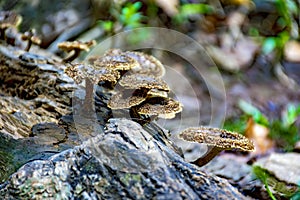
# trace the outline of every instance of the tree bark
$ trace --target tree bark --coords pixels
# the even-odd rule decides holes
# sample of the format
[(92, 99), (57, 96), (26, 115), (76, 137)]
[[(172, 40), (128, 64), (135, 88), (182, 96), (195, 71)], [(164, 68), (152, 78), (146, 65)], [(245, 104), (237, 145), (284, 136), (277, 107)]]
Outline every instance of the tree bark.
[[(152, 122), (141, 125), (129, 119), (123, 118), (111, 118), (109, 111), (102, 102), (96, 102), (96, 115), (89, 118), (79, 113), (66, 114), (72, 109), (69, 103), (71, 99), (70, 91), (61, 92), (61, 96), (56, 94), (61, 83), (58, 78), (63, 76), (63, 66), (54, 62), (49, 64), (45, 69), (37, 63), (25, 64), (17, 57), (12, 56), (16, 53), (1, 45), (0, 57), (2, 82), (0, 102), (4, 102), (3, 98), (12, 97), (16, 98), (21, 102), (33, 102), (42, 95), (47, 99), (57, 104), (52, 108), (46, 107), (43, 114), (57, 113), (45, 119), (52, 120), (52, 125), (36, 117), (36, 124), (22, 124), (9, 120), (7, 123), (26, 132), (23, 138), (15, 139), (11, 137), (11, 130), (6, 130), (7, 126), (0, 126), (2, 132), (0, 153), (8, 162), (0, 163), (1, 167), (13, 169), (8, 173), (14, 173), (3, 182), (0, 186), (0, 199), (38, 199), (42, 198), (65, 199), (181, 199), (247, 199), (224, 179), (203, 173), (199, 167), (184, 161), (178, 149), (168, 138), (165, 130)], [(17, 90), (9, 82), (11, 74), (18, 74), (18, 80), (32, 80), (32, 70), (38, 70), (38, 74), (31, 86), (29, 83), (26, 87), (36, 89), (38, 82), (40, 87), (45, 89), (38, 94), (27, 92), (25, 97), (22, 92), (12, 92)], [(21, 103), (8, 105), (13, 106), (20, 106), (20, 113), (31, 110)], [(1, 107), (1, 118), (13, 116), (14, 112), (4, 112)], [(41, 77), (49, 77), (54, 76), (55, 84), (49, 85), (48, 80)], [(26, 154), (26, 150), (31, 152), (22, 158), (22, 153)], [(14, 166), (15, 159), (19, 161), (18, 166)], [(32, 109), (32, 116), (38, 109)], [(43, 104), (50, 104), (46, 100)], [(14, 172), (19, 166), (24, 165)], [(44, 152), (51, 152), (49, 155)]]

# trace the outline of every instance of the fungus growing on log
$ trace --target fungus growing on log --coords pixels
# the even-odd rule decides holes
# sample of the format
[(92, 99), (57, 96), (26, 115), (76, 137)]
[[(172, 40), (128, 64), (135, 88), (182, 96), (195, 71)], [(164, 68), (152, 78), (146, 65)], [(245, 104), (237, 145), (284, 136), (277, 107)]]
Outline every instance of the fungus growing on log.
[(145, 101), (147, 96), (145, 92), (141, 90), (125, 90), (116, 94), (112, 95), (107, 105), (109, 108), (114, 109), (126, 109), (140, 104), (144, 101)]
[(5, 39), (5, 33), (6, 29), (10, 28), (11, 27), (15, 27), (15, 28), (19, 26), (20, 25), (22, 21), (22, 17), (14, 12), (10, 11), (0, 11), (0, 39)]
[(65, 68), (65, 73), (72, 78), (78, 84), (82, 82), (84, 78), (89, 78), (94, 84), (98, 84), (100, 82), (109, 82), (113, 84), (115, 84), (120, 77), (120, 73), (117, 71), (112, 70), (104, 68), (95, 68), (87, 66), (80, 64), (70, 64)]
[(70, 54), (65, 58), (62, 60), (65, 62), (70, 62), (77, 58), (79, 55), (81, 51), (89, 51), (92, 46), (96, 45), (96, 41), (94, 40), (93, 40), (86, 42), (74, 41), (70, 42), (68, 41), (62, 42), (58, 44), (58, 48), (59, 48), (64, 51), (68, 52)]
[[(157, 59), (153, 56), (146, 54), (142, 52), (132, 51), (127, 51), (123, 52), (122, 50), (118, 49), (110, 49), (103, 55), (106, 56), (118, 56), (122, 55), (133, 59), (138, 62), (138, 64), (132, 67), (130, 72), (132, 73), (150, 75), (161, 78), (162, 77), (163, 77), (165, 73), (165, 69), (162, 63)], [(96, 57), (92, 57), (91, 59), (90, 57), (90, 61), (94, 62), (97, 58)]]
[(119, 84), (125, 88), (130, 89), (138, 89), (143, 88), (148, 90), (153, 89), (155, 89), (165, 91), (170, 91), (170, 89), (166, 82), (165, 82), (161, 79), (157, 78), (153, 76), (140, 74), (130, 74), (132, 75), (125, 76), (120, 79)]
[(120, 55), (105, 55), (101, 57), (95, 58), (90, 58), (90, 60), (89, 60), (92, 65), (96, 67), (100, 67), (112, 70), (118, 70), (121, 74), (122, 75), (133, 68), (138, 66), (139, 64), (136, 60), (132, 58), (122, 54), (118, 54)]
[(131, 51), (127, 51), (123, 53), (136, 60), (139, 64), (140, 65), (136, 67), (131, 70), (131, 72), (139, 74), (151, 75), (159, 78), (163, 77), (165, 73), (165, 69), (162, 63), (157, 59), (153, 56), (141, 52)]
[(182, 111), (182, 107), (181, 103), (175, 100), (170, 98), (158, 97), (154, 97), (146, 100), (144, 103), (140, 105), (136, 108), (138, 114), (139, 113), (141, 115), (147, 115), (152, 116), (154, 115), (160, 117), (158, 118), (170, 119), (174, 118), (176, 114)]
[(28, 31), (21, 35), (21, 39), (27, 41), (28, 41), (26, 48), (23, 50), (28, 51), (29, 51), (32, 44), (40, 45), (41, 43), (41, 39), (35, 35), (35, 29), (32, 29)]
[(214, 158), (219, 153), (224, 150), (228, 150), (235, 149), (243, 151), (254, 151), (254, 145), (249, 139), (238, 133), (229, 131), (223, 129), (207, 127), (191, 127), (181, 132), (179, 135), (180, 138), (186, 141), (206, 144), (208, 145), (208, 149), (206, 153), (201, 157), (192, 163), (197, 165), (202, 166), (206, 164)]
[(147, 97), (149, 98), (154, 97), (162, 97), (166, 98), (168, 97), (168, 93), (165, 91), (160, 90), (153, 88), (154, 89), (150, 89), (147, 93)]

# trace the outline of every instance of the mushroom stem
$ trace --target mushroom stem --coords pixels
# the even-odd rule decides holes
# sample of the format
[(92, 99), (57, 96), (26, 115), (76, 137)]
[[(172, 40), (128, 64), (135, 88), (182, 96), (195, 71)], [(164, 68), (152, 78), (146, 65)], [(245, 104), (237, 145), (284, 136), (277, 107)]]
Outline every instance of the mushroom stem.
[(85, 85), (85, 92), (86, 92), (84, 101), (83, 106), (82, 108), (84, 112), (82, 114), (86, 115), (84, 116), (89, 116), (93, 113), (90, 112), (93, 112), (93, 84), (91, 80), (87, 78), (85, 80), (86, 87)]
[(222, 151), (225, 149), (215, 146), (208, 145), (208, 148), (206, 152), (203, 156), (192, 162), (192, 164), (194, 164), (200, 166), (200, 167), (203, 166), (209, 162), (217, 155)]
[(3, 40), (5, 39), (5, 34), (6, 28), (2, 28), (4, 29), (0, 29), (0, 39)]
[(32, 44), (32, 41), (30, 40), (29, 39), (26, 47), (24, 50), (25, 51), (29, 52), (27, 51), (29, 51)]
[(73, 50), (69, 53), (67, 57), (62, 60), (65, 62), (70, 62), (77, 58), (79, 56), (80, 52), (81, 51), (76, 49), (74, 50)]

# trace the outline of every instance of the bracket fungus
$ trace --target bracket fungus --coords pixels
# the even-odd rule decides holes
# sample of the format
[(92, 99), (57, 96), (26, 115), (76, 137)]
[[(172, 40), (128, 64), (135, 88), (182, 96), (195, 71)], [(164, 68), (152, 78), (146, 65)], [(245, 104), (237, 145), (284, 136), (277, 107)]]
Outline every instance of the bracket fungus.
[(87, 66), (80, 64), (70, 64), (65, 68), (65, 73), (72, 78), (76, 82), (74, 83), (80, 84), (85, 78), (89, 78), (94, 84), (97, 84), (103, 82), (109, 82), (115, 85), (117, 81), (120, 77), (120, 73), (117, 71), (111, 70), (104, 68), (95, 68)]
[(159, 78), (157, 78), (153, 76), (141, 74), (133, 74), (122, 77), (118, 83), (125, 88), (130, 89), (138, 89), (143, 88), (148, 90), (155, 89), (165, 91), (167, 92), (171, 90), (170, 89), (166, 82)]
[(41, 43), (41, 39), (35, 35), (35, 29), (32, 29), (28, 31), (21, 35), (21, 39), (26, 41), (26, 40), (28, 41), (27, 45), (25, 49), (25, 51), (29, 51), (32, 44), (40, 45)]
[(0, 39), (5, 39), (5, 33), (6, 29), (10, 28), (11, 27), (15, 27), (15, 28), (19, 26), (20, 25), (22, 21), (22, 17), (14, 12), (12, 11), (0, 11)]
[(208, 145), (208, 149), (206, 153), (195, 161), (192, 163), (199, 166), (203, 166), (213, 159), (219, 153), (224, 150), (228, 150), (235, 149), (243, 151), (254, 151), (254, 144), (249, 139), (238, 133), (229, 131), (222, 129), (207, 127), (193, 127), (186, 129), (179, 134), (180, 138), (186, 141), (206, 144)]
[(138, 114), (139, 113), (141, 115), (147, 115), (152, 116), (154, 115), (160, 117), (158, 118), (170, 119), (174, 118), (176, 113), (178, 113), (182, 111), (182, 107), (181, 103), (171, 98), (157, 97), (153, 97), (148, 99), (147, 100), (136, 108)]
[(139, 65), (139, 63), (134, 59), (125, 55), (121, 54), (119, 55), (105, 55), (101, 57), (95, 58), (93, 58), (93, 57), (89, 59), (89, 62), (96, 67), (102, 67), (107, 69), (116, 70), (120, 71), (122, 75), (126, 73), (126, 72)]
[(163, 77), (165, 73), (165, 69), (162, 63), (157, 59), (154, 56), (146, 54), (142, 52), (132, 51), (127, 51), (123, 52), (122, 50), (118, 49), (109, 49), (105, 54), (105, 56), (112, 56), (121, 55), (132, 58), (133, 59), (138, 62), (138, 64), (132, 67), (131, 70), (132, 73), (139, 74), (151, 75), (159, 78)]
[(133, 90), (135, 91), (129, 90), (125, 90), (112, 95), (107, 105), (109, 108), (114, 109), (125, 109), (130, 108), (137, 105), (141, 104), (142, 102), (146, 100), (147, 95), (141, 90)]
[(64, 51), (68, 52), (70, 54), (65, 58), (62, 60), (65, 62), (70, 62), (74, 60), (74, 59), (78, 57), (81, 51), (89, 51), (92, 46), (96, 45), (96, 41), (94, 40), (93, 40), (86, 42), (74, 41), (70, 42), (68, 41), (62, 42), (58, 44), (58, 48), (59, 48)]
[(165, 69), (162, 63), (157, 59), (153, 56), (141, 52), (131, 51), (128, 51), (124, 52), (126, 55), (138, 61), (139, 64), (140, 65), (132, 69), (132, 71), (133, 73), (150, 75), (161, 78), (162, 77), (163, 77), (165, 73)]

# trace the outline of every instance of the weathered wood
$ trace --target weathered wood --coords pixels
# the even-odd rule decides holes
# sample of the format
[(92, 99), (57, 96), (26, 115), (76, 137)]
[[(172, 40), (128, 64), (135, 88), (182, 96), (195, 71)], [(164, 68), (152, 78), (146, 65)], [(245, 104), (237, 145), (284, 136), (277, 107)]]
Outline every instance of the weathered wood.
[[(169, 141), (164, 130), (152, 122), (141, 125), (129, 119), (121, 118), (111, 118), (111, 114), (105, 106), (105, 97), (100, 92), (96, 99), (96, 116), (86, 116), (73, 112), (73, 116), (62, 112), (62, 116), (56, 116), (57, 121), (52, 124), (45, 124), (35, 125), (28, 134), (34, 137), (15, 140), (9, 136), (1, 138), (1, 154), (8, 153), (10, 160), (6, 167), (13, 167), (13, 163), (23, 151), (20, 145), (31, 152), (22, 161), (23, 166), (9, 177), (5, 182), (0, 185), (0, 199), (38, 199), (42, 198), (65, 199), (79, 199), (83, 198), (100, 199), (244, 199), (246, 198), (224, 179), (203, 173), (199, 167), (185, 162), (176, 146)], [(39, 70), (38, 80), (47, 86), (40, 85), (41, 88), (48, 86), (44, 93), (46, 99), (50, 99), (55, 102), (61, 102), (62, 107), (66, 106), (70, 109), (65, 102), (71, 96), (60, 93), (64, 100), (55, 94), (58, 83), (51, 85), (47, 84), (46, 79), (41, 79), (50, 70)], [(18, 57), (13, 59), (2, 53), (1, 58), (2, 73), (13, 73), (14, 68), (8, 68), (7, 63), (18, 61)], [(23, 101), (18, 93), (10, 93), (14, 88), (7, 83), (9, 75), (5, 74), (1, 80), (7, 87), (2, 89), (1, 93), (6, 96), (13, 95)], [(60, 69), (50, 73), (54, 76), (62, 73), (63, 66), (57, 66), (56, 62), (46, 64)], [(42, 156), (49, 148), (61, 152)], [(68, 133), (68, 139), (64, 142), (61, 137)], [(18, 64), (13, 66), (23, 68), (25, 64)], [(47, 112), (60, 112), (49, 108)], [(5, 112), (6, 117), (13, 113)], [(6, 143), (14, 146), (5, 147)], [(29, 101), (34, 101), (35, 95)], [(0, 95), (0, 99), (7, 98)], [(56, 143), (61, 139), (63, 143)], [(42, 147), (47, 148), (44, 153)], [(25, 75), (19, 77), (32, 77)], [(24, 71), (30, 74), (30, 70)], [(36, 68), (35, 64), (30, 66)], [(45, 138), (49, 140), (48, 144)], [(81, 140), (82, 144), (78, 145)], [(24, 126), (28, 131), (28, 127)]]

